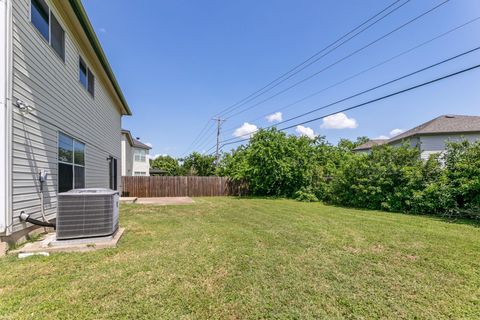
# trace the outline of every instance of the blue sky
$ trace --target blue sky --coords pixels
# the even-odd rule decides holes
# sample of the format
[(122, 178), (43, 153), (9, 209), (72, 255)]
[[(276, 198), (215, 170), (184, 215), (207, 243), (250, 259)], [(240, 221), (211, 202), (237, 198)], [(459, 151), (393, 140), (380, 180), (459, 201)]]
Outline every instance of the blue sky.
[[(243, 1), (181, 0), (170, 1), (82, 0), (134, 115), (123, 119), (123, 127), (153, 146), (152, 154), (183, 155), (208, 120), (217, 112), (249, 95), (338, 38), (394, 1), (364, 0), (297, 0)], [(480, 71), (473, 71), (448, 80), (346, 113), (346, 117), (324, 123), (320, 120), (304, 126), (325, 137), (334, 144), (341, 137), (353, 139), (364, 135), (371, 137), (388, 136), (393, 129), (408, 129), (441, 114), (461, 114), (480, 115)], [(234, 130), (246, 122), (251, 126), (263, 127), (269, 124), (263, 115), (276, 113), (279, 108), (363, 70), (479, 16), (480, 0), (452, 0), (421, 19), (298, 86), (248, 111), (228, 119), (222, 132), (222, 139), (232, 138)], [(284, 119), (353, 94), (480, 45), (480, 19), (462, 28), (373, 70), (282, 111)], [(388, 17), (262, 97), (267, 97), (336, 61), (436, 5), (443, 0), (412, 0)], [(301, 120), (323, 115), (472, 65), (480, 62), (480, 53), (476, 52), (460, 59), (314, 114)], [(210, 149), (215, 143), (213, 128), (195, 147), (199, 152)], [(297, 134), (293, 128), (290, 133)]]

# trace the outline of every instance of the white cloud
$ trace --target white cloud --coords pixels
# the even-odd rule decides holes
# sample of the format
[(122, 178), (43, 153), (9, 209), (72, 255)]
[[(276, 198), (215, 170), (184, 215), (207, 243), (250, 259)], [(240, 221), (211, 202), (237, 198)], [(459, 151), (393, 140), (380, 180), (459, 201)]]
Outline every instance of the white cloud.
[(326, 129), (347, 129), (345, 128), (353, 129), (358, 127), (358, 125), (357, 121), (353, 118), (348, 118), (348, 116), (344, 113), (341, 112), (327, 117), (323, 119), (323, 124), (322, 122), (321, 128)]
[(400, 134), (404, 132), (404, 130), (400, 129), (396, 128), (398, 129), (395, 129), (391, 130), (388, 136), (386, 135), (381, 135), (373, 139), (389, 139)]
[(148, 142), (144, 144), (148, 146), (151, 148), (153, 147), (152, 143)]
[(266, 116), (267, 121), (270, 122), (278, 122), (282, 121), (282, 112), (277, 112), (270, 115)]
[(390, 135), (391, 137), (396, 136), (404, 132), (404, 130), (400, 129), (396, 128), (398, 129), (392, 129), (394, 130), (390, 131)]
[(104, 28), (99, 28), (98, 30), (102, 33), (107, 33), (107, 30)]
[(251, 136), (254, 132), (258, 130), (258, 128), (257, 126), (253, 124), (248, 124), (250, 123), (246, 122), (245, 123), (234, 131), (233, 136), (238, 137), (242, 137)]
[(314, 139), (316, 135), (315, 134), (313, 130), (314, 129), (308, 128), (310, 127), (305, 127), (301, 125), (298, 125), (296, 128), (296, 132), (302, 136), (305, 136), (309, 138)]

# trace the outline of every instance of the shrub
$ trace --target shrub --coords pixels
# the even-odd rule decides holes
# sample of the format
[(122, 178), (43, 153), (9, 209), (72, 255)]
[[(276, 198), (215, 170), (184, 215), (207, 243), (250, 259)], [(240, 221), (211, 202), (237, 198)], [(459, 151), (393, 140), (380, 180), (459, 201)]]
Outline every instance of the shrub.
[(295, 192), (294, 197), (297, 201), (306, 202), (317, 202), (319, 201), (315, 194), (314, 193), (312, 188), (310, 187), (305, 187)]
[(281, 196), (292, 197), (296, 191), (304, 187), (311, 186), (314, 180), (314, 175), (316, 171), (316, 165), (315, 140), (303, 137), (288, 136), (274, 128), (269, 130), (261, 130), (253, 136), (248, 147), (241, 147), (232, 153), (232, 156), (226, 156), (222, 162), (222, 172), (233, 179), (245, 181), (248, 185), (250, 190), (254, 195), (271, 196)]
[(245, 181), (252, 195), (292, 197), (300, 201), (319, 201), (346, 206), (402, 212), (433, 214), (457, 217), (480, 218), (480, 141), (472, 144), (467, 141), (449, 143), (445, 153), (431, 156), (427, 161), (421, 159), (419, 149), (407, 144), (395, 147), (387, 146), (374, 147), (369, 154), (351, 152), (353, 148), (366, 139), (360, 138), (355, 142), (341, 140), (337, 146), (332, 146), (322, 137), (312, 138), (289, 136), (275, 129), (258, 131), (252, 138), (249, 145), (240, 147), (231, 153), (224, 155), (218, 172), (235, 180)]

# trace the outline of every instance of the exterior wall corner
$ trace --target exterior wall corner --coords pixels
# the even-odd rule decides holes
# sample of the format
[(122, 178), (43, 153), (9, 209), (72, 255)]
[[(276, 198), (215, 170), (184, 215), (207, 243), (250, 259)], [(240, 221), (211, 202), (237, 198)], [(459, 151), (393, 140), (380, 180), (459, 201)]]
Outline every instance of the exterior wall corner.
[(11, 219), (11, 143), (12, 87), (12, 15), (11, 0), (0, 0), (0, 94), (0, 235), (5, 235), (9, 234), (11, 230), (9, 228)]

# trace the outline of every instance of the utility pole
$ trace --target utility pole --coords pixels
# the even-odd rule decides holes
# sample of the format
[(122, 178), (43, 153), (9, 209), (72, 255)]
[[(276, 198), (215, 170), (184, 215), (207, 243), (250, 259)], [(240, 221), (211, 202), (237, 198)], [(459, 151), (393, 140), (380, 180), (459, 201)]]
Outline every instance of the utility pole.
[(217, 129), (216, 146), (216, 166), (220, 165), (219, 164), (219, 160), (220, 154), (219, 155), (220, 148), (219, 143), (220, 145), (220, 138), (221, 126), (224, 121), (226, 121), (226, 120), (219, 117), (215, 117), (217, 118), (213, 118), (212, 120), (216, 121), (217, 125)]

